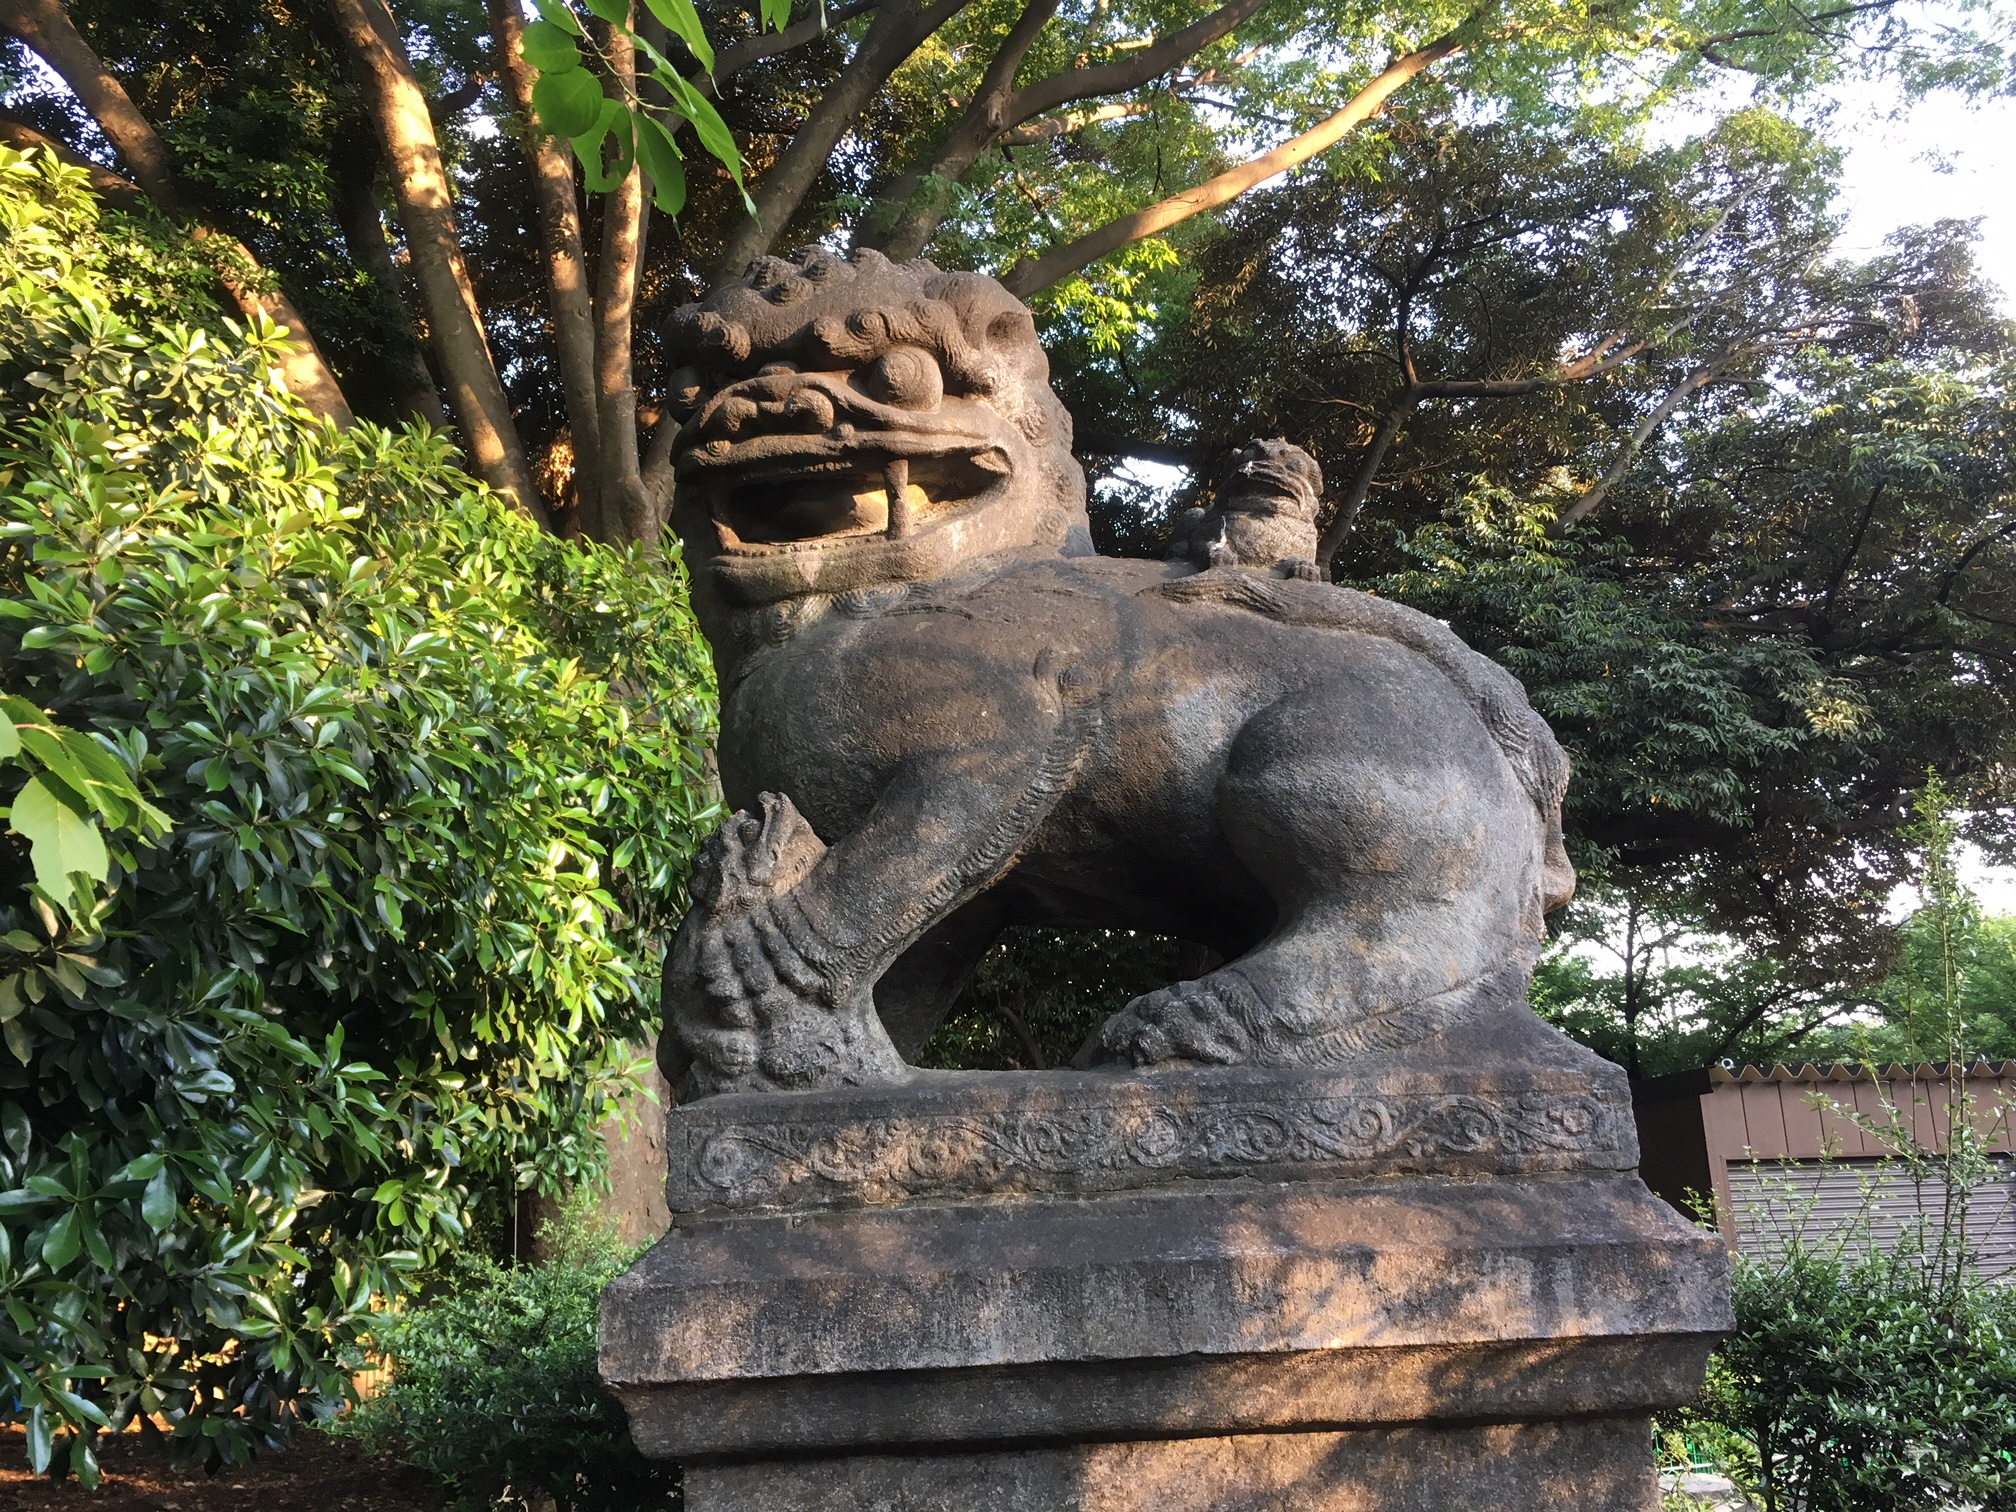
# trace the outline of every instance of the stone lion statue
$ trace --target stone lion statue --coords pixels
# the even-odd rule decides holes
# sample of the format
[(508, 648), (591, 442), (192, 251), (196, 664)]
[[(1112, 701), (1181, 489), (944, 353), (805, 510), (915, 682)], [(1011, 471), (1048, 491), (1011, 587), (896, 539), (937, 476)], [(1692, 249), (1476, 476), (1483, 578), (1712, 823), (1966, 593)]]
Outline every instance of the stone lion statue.
[(1235, 566), (1267, 572), (1271, 575), (1321, 581), (1326, 576), (1317, 562), (1319, 537), (1316, 521), (1323, 485), (1320, 467), (1306, 451), (1282, 439), (1255, 441), (1229, 459), (1216, 507), (1188, 509), (1175, 521), (1168, 557), (1203, 568)]
[(1315, 463), (1281, 442), (1250, 449), (1247, 493), (1287, 502), (1213, 527), (1221, 552), (1163, 562), (1098, 557), (1087, 533), (1084, 479), (1029, 311), (991, 279), (860, 253), (850, 262), (818, 250), (795, 260), (772, 259), (669, 321), (679, 431), (674, 516), (721, 681), (721, 782), (736, 811), (699, 858), (691, 911), (668, 954), (662, 1062), (679, 1095), (839, 1085), (926, 1076), (908, 1066), (1003, 926), (1042, 921), (1153, 931), (1205, 945), (1225, 964), (1137, 999), (1103, 1026), (1081, 1059), (1135, 1068), (1194, 1063), (1318, 1066), (1389, 1055), (1522, 1005), (1544, 918), (1574, 887), (1558, 822), (1568, 764), (1514, 679), (1424, 614), (1313, 578)]

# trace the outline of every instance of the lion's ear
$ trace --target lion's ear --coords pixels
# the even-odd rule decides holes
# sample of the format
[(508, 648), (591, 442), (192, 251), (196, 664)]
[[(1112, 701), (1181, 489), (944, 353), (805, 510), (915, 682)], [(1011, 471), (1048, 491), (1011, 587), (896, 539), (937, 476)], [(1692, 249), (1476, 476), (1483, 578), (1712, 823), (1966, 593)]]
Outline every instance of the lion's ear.
[(988, 342), (1001, 346), (1016, 346), (1035, 342), (1037, 338), (1033, 317), (1025, 310), (1016, 309), (999, 313), (990, 320), (986, 331)]
[(666, 380), (666, 406), (670, 413), (682, 422), (698, 410), (707, 397), (708, 388), (698, 370), (689, 366), (677, 368)]

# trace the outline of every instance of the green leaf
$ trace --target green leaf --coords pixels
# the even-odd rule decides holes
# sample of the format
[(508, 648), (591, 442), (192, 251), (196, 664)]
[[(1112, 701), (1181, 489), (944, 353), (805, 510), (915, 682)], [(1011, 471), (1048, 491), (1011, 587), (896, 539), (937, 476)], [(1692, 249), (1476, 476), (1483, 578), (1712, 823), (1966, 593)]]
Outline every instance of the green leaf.
[(165, 1165), (165, 1156), (159, 1153), (149, 1153), (129, 1161), (116, 1172), (111, 1179), (115, 1181), (126, 1180), (148, 1181), (162, 1171)]
[(629, 0), (584, 0), (590, 11), (600, 19), (614, 26), (627, 26), (631, 15)]
[(165, 1170), (158, 1173), (150, 1180), (142, 1197), (141, 1210), (143, 1219), (154, 1232), (164, 1232), (174, 1223), (178, 1210), (176, 1195)]
[(45, 1234), (41, 1246), (42, 1259), (52, 1270), (60, 1271), (69, 1265), (81, 1251), (83, 1246), (82, 1225), (79, 1208), (73, 1207), (56, 1220)]
[[(96, 1490), (101, 1482), (100, 1469), (89, 1433), (79, 1433), (73, 1441), (70, 1456), (70, 1469), (82, 1489), (88, 1492)], [(82, 1398), (68, 1392), (59, 1394), (69, 1403), (73, 1404), (80, 1416), (88, 1415), (100, 1427), (110, 1427), (103, 1413)]]
[(97, 826), (58, 797), (40, 776), (28, 782), (14, 801), (10, 825), (31, 842), (31, 859), (39, 885), (62, 897), (70, 891), (69, 875), (80, 872), (102, 883), (108, 878), (109, 857)]
[(33, 1045), (33, 1039), (26, 1017), (17, 1017), (0, 1026), (0, 1036), (9, 1051), (20, 1064), (25, 1065), (30, 1062)]
[[(604, 98), (599, 118), (592, 129), (571, 139), (573, 148), (583, 166), (585, 187), (591, 192), (604, 193), (612, 190), (627, 177), (635, 161), (634, 117), (618, 100)], [(602, 145), (611, 135), (615, 135), (618, 155), (615, 163), (604, 169)]]
[(26, 1110), (18, 1103), (10, 1100), (0, 1105), (0, 1137), (17, 1158), (25, 1158), (32, 1136), (32, 1127)]
[(542, 73), (558, 73), (581, 67), (582, 57), (572, 35), (564, 29), (548, 21), (540, 20), (526, 25), (522, 37), (522, 51), (527, 62)]
[(711, 75), (715, 62), (715, 54), (705, 34), (701, 20), (691, 0), (645, 0), (653, 15), (684, 42), (704, 69)]
[(27, 1428), (27, 1449), (31, 1467), (38, 1476), (47, 1473), (53, 1454), (53, 1436), (46, 1408), (38, 1404), (30, 1411)]
[[(711, 102), (688, 82), (674, 75), (672, 92), (677, 109), (691, 122), (703, 147), (728, 169), (739, 188), (742, 184), (743, 164), (732, 133)], [(745, 191), (743, 197), (752, 215), (756, 212)]]
[(535, 5), (542, 19), (575, 37), (582, 37), (584, 33), (571, 8), (561, 0), (535, 0)]
[(21, 749), (21, 745), (15, 724), (11, 719), (0, 717), (0, 759), (16, 757)]
[(558, 73), (542, 74), (534, 86), (532, 97), (534, 115), (540, 127), (553, 135), (574, 139), (582, 136), (595, 128), (606, 104), (617, 103), (606, 99), (598, 78), (585, 70), (571, 69)]
[(687, 192), (682, 160), (671, 131), (655, 117), (641, 113), (637, 117), (637, 155), (654, 186), (654, 204), (665, 214), (677, 216), (683, 208)]

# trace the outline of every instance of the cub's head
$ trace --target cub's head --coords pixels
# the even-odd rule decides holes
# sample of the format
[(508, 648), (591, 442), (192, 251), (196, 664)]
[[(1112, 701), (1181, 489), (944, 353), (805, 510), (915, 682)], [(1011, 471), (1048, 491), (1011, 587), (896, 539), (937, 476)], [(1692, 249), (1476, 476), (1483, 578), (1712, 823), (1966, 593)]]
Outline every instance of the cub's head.
[(1222, 508), (1228, 512), (1289, 515), (1299, 520), (1314, 521), (1322, 498), (1323, 481), (1319, 463), (1306, 451), (1283, 439), (1258, 440), (1231, 455), (1221, 490)]
[(678, 311), (667, 324), (673, 413), (688, 415), (677, 438), (674, 520), (702, 596), (729, 610), (949, 575), (974, 558), (1015, 549), (1088, 551), (1083, 473), (1071, 454), (1071, 420), (1049, 387), (1047, 362), (1027, 309), (989, 277), (940, 271), (925, 261), (897, 265), (869, 250), (847, 260), (817, 249), (793, 261), (766, 257), (748, 277)]

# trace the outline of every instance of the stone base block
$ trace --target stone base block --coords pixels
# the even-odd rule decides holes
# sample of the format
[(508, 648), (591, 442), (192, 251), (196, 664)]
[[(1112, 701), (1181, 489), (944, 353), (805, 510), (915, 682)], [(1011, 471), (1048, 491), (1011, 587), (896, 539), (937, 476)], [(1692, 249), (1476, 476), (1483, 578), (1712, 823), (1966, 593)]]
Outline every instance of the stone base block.
[(1653, 1512), (1658, 1506), (1647, 1417), (1637, 1415), (1533, 1423), (1278, 1433), (1100, 1444), (1001, 1452), (857, 1456), (688, 1468), (685, 1493), (688, 1512), (1450, 1512), (1461, 1507), (1513, 1512)]

